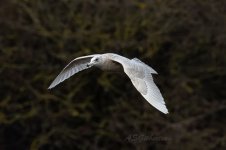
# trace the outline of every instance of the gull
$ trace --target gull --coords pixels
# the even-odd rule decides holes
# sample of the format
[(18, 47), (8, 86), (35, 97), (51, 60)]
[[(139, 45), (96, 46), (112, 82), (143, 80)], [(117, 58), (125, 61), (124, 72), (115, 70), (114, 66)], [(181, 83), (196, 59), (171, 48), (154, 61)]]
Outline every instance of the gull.
[(124, 71), (126, 75), (130, 78), (131, 81), (134, 86), (140, 93), (150, 104), (163, 113), (166, 114), (168, 113), (164, 100), (160, 91), (156, 85), (153, 80), (152, 74), (157, 74), (157, 72), (152, 68), (137, 58), (129, 59), (125, 57), (112, 53), (107, 53), (103, 54), (97, 54), (84, 56), (76, 58), (69, 63), (60, 73), (54, 80), (48, 88), (48, 89), (52, 89), (53, 88), (57, 85), (70, 77), (75, 74), (83, 70), (87, 69), (91, 67), (97, 67), (103, 70), (108, 71)]

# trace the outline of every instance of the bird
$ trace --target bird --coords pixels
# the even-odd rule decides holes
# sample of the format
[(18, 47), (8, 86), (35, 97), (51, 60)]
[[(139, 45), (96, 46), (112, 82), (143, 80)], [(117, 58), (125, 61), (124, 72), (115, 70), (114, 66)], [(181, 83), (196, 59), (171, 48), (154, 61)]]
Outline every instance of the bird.
[(152, 75), (153, 74), (158, 74), (154, 69), (143, 62), (137, 58), (130, 59), (120, 55), (113, 53), (106, 53), (102, 54), (96, 54), (78, 57), (71, 61), (59, 74), (53, 81), (48, 88), (48, 89), (52, 89), (53, 88), (57, 85), (70, 77), (75, 74), (81, 71), (92, 67), (96, 67), (102, 69), (100, 70), (115, 72), (120, 71), (125, 73), (130, 79), (133, 85), (137, 90), (143, 97), (145, 99), (154, 107), (161, 112), (165, 114), (169, 113), (162, 95), (159, 89), (154, 82)]

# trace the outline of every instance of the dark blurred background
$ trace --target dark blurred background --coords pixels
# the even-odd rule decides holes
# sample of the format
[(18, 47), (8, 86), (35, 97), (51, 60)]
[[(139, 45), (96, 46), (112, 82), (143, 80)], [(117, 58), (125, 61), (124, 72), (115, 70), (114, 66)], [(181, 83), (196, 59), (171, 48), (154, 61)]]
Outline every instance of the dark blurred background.
[[(101, 149), (182, 149), (186, 150), (195, 149), (226, 149), (226, 84), (226, 0), (114, 0), (0, 0), (0, 7), (0, 140), (0, 150), (52, 150)], [(52, 90), (47, 90), (49, 85), (65, 65), (75, 57), (97, 53), (105, 53), (108, 52), (117, 53), (129, 58), (137, 57), (155, 69), (160, 74), (153, 76), (162, 93), (170, 113), (165, 115), (158, 111), (142, 98), (133, 86), (128, 77), (104, 72), (96, 69), (87, 70), (78, 74), (67, 80)]]

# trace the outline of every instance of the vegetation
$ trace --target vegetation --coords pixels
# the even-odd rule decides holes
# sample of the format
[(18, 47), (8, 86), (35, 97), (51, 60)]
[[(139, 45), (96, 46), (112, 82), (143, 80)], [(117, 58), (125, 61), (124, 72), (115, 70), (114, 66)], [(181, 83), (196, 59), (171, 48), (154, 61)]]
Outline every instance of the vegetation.
[[(120, 1), (100, 0), (1, 0), (0, 5), (0, 104), (0, 150), (22, 150), (29, 149), (33, 150), (90, 149), (182, 149), (186, 150), (195, 149), (226, 149), (226, 122), (225, 118), (226, 110), (226, 0), (141, 0), (124, 0)], [(66, 64), (76, 57), (96, 53), (105, 53), (114, 52), (130, 58), (137, 57), (154, 68), (160, 74), (154, 77), (157, 84), (160, 88), (167, 104), (170, 114), (165, 115), (155, 109), (146, 102), (135, 89), (127, 77), (91, 69), (80, 73), (61, 84), (53, 90), (46, 90), (51, 82)]]

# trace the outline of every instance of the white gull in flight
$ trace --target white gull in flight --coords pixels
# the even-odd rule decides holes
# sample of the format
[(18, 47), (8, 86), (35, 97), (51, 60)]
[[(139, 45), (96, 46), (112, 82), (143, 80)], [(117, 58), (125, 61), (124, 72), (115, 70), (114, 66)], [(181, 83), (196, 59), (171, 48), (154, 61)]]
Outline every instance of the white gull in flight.
[(153, 80), (152, 74), (157, 74), (157, 72), (149, 66), (144, 63), (138, 59), (137, 58), (129, 59), (125, 57), (112, 53), (108, 53), (104, 54), (97, 54), (79, 57), (71, 61), (61, 72), (55, 79), (51, 84), (48, 89), (51, 89), (57, 85), (70, 77), (76, 73), (85, 69), (87, 69), (93, 66), (97, 67), (103, 70), (112, 71), (119, 71), (120, 69), (125, 72), (130, 79), (135, 88), (140, 92), (140, 93), (150, 104), (163, 113), (167, 114), (168, 112), (163, 98), (160, 92), (160, 91), (156, 85)]

